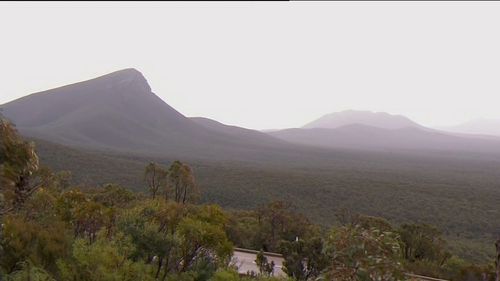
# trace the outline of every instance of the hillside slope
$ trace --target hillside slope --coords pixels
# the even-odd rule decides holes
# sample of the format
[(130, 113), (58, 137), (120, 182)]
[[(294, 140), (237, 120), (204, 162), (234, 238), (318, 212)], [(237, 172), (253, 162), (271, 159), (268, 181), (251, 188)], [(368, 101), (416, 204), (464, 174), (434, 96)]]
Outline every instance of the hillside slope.
[[(96, 149), (117, 150), (131, 153), (157, 155), (212, 157), (235, 159), (248, 156), (267, 149), (280, 149), (284, 142), (256, 131), (244, 130), (241, 136), (236, 132), (229, 133), (210, 129), (186, 117), (174, 109), (153, 93), (145, 78), (136, 69), (126, 69), (90, 80), (30, 95), (0, 106), (5, 116), (13, 121), (21, 132), (26, 135), (66, 145)], [(258, 136), (258, 141), (247, 137), (252, 134)]]

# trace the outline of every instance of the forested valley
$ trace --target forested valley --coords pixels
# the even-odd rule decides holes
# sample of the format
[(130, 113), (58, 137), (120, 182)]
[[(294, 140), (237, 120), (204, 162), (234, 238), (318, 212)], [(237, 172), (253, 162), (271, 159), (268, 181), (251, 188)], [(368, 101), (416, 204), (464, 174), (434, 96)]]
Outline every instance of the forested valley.
[(407, 272), (452, 280), (495, 280), (495, 260), (474, 264), (450, 253), (448, 243), (437, 226), (419, 223), (392, 224), (384, 218), (358, 214), (346, 209), (335, 214), (339, 224), (327, 226), (315, 224), (303, 215), (295, 211), (291, 202), (273, 201), (251, 210), (223, 209), (219, 205), (199, 202), (203, 189), (199, 187), (189, 164), (176, 161), (167, 166), (152, 162), (143, 168), (144, 177), (143, 190), (136, 193), (114, 183), (82, 189), (70, 183), (71, 174), (64, 171), (52, 171), (39, 162), (34, 143), (25, 141), (8, 121), (2, 119), (0, 125), (1, 196), (0, 201), (0, 277), (4, 280), (103, 280), (280, 280), (273, 273), (273, 266), (261, 254), (256, 261), (260, 271), (250, 276), (239, 275), (231, 259), (235, 247), (281, 253), (284, 258), (284, 270), (287, 274), (286, 280), (405, 280)]

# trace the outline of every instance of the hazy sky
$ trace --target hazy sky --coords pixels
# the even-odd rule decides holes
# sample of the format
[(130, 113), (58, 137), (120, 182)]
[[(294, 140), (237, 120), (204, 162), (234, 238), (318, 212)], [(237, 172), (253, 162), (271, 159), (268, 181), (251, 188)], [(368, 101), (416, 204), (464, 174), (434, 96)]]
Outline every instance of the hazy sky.
[(326, 113), (348, 109), (381, 111), (405, 115), (426, 126), (450, 125), (476, 118), (500, 118), (500, 2), (469, 3), (465, 2), (379, 2), (350, 2), (200, 3), (16, 3), (0, 3), (0, 104), (31, 93), (83, 80), (124, 68), (134, 67), (143, 73), (156, 93), (169, 104), (187, 116), (204, 116), (229, 124), (258, 129), (298, 127)]

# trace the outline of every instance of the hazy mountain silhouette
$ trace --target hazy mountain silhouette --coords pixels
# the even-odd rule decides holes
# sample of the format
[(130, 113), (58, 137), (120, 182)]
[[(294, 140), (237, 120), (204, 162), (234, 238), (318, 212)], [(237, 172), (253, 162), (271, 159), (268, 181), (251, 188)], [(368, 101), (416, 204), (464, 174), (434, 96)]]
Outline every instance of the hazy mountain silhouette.
[(404, 116), (398, 115), (394, 115), (383, 112), (360, 111), (352, 110), (346, 110), (348, 111), (337, 112), (325, 115), (320, 118), (309, 123), (303, 126), (303, 128), (337, 128), (349, 125), (358, 124), (375, 127), (389, 129), (398, 129), (408, 127), (414, 127), (418, 128), (423, 127)]
[(476, 119), (454, 126), (444, 127), (440, 127), (440, 129), (447, 131), (459, 133), (472, 134), (485, 135), (500, 136), (500, 119)]
[(354, 124), (332, 129), (324, 128), (316, 128), (306, 129), (302, 128), (288, 129), (267, 133), (273, 136), (292, 143), (329, 148), (343, 148), (373, 150), (389, 150), (393, 151), (402, 150), (425, 150), (429, 151), (439, 150), (477, 152), (500, 152), (500, 139), (487, 139), (471, 137), (472, 136), (463, 137), (439, 131), (415, 127), (409, 127), (397, 129), (387, 129), (357, 124)]
[(1, 106), (4, 115), (15, 123), (22, 134), (67, 145), (104, 149), (113, 149), (131, 152), (176, 155), (196, 155), (210, 157), (214, 155), (225, 158), (228, 154), (241, 155), (258, 150), (280, 146), (283, 142), (260, 132), (227, 126), (227, 129), (216, 129), (225, 126), (221, 124), (217, 126), (209, 126), (200, 120), (194, 121), (182, 115), (153, 93), (146, 80), (140, 72), (134, 69), (124, 69), (97, 78), (26, 96)]
[(327, 115), (305, 126), (305, 128), (274, 131), (266, 133), (223, 124), (206, 118), (187, 118), (154, 94), (143, 75), (135, 69), (125, 69), (93, 79), (29, 95), (1, 106), (4, 115), (14, 122), (23, 135), (75, 147), (120, 151), (129, 154), (164, 156), (218, 160), (293, 161), (322, 161), (337, 154), (328, 152), (325, 148), (343, 148), (367, 150), (418, 150), (499, 151), (500, 143), (496, 140), (477, 139), (444, 133), (423, 127), (405, 117), (381, 113), (354, 111), (348, 111)]

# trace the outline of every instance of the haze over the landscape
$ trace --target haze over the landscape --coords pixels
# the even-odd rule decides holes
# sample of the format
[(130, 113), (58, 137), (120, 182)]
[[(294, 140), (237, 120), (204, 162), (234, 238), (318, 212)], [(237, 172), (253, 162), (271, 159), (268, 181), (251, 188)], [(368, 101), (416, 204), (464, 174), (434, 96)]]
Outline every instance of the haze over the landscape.
[(0, 3), (0, 78), (0, 280), (89, 281), (292, 281), (375, 281), (379, 280), (416, 281), (434, 280), (473, 281), (500, 281), (500, 82), (500, 36), (500, 3), (496, 2), (326, 2), (272, 3), (173, 2)]
[[(301, 127), (264, 132), (229, 125), (204, 117), (189, 118), (157, 96), (157, 92), (138, 69), (127, 68), (88, 80), (32, 94), (1, 105), (2, 114), (14, 123), (22, 136), (35, 140), (37, 152), (45, 164), (52, 169), (70, 171), (76, 185), (93, 186), (114, 182), (132, 190), (140, 191), (143, 187), (141, 172), (144, 165), (153, 160), (164, 164), (179, 158), (193, 165), (199, 183), (204, 189), (203, 201), (239, 209), (252, 208), (273, 199), (286, 199), (313, 220), (323, 224), (332, 224), (335, 220), (335, 214), (342, 208), (372, 215), (382, 216), (396, 223), (408, 221), (438, 222), (452, 239), (455, 253), (472, 260), (485, 260), (491, 251), (480, 250), (476, 244), (483, 246), (498, 230), (495, 220), (499, 199), (500, 137), (450, 132), (425, 127), (404, 116), (378, 112), (348, 110), (319, 116)], [(453, 235), (463, 235), (460, 239)]]
[(133, 67), (144, 74), (161, 99), (187, 116), (203, 116), (228, 124), (255, 129), (278, 129), (299, 127), (325, 114), (347, 110), (366, 110), (403, 115), (420, 124), (429, 127), (453, 126), (479, 118), (500, 119), (497, 107), (500, 87), (497, 82), (500, 44), (496, 28), (500, 23), (500, 4), (494, 2), (472, 3), (460, 2), (444, 5), (430, 2), (372, 3), (363, 6), (358, 3), (304, 3), (286, 5), (247, 3), (216, 3), (193, 5), (184, 3), (126, 4), (111, 8), (110, 3), (67, 3), (31, 4), (15, 3), (3, 4), (0, 10), (0, 24), (3, 28), (0, 50), (1, 67), (0, 104), (13, 100), (27, 94), (93, 78), (116, 70)]
[(500, 153), (500, 138), (471, 134), (458, 135), (424, 127), (402, 115), (393, 115), (382, 112), (358, 111), (351, 110), (328, 114), (308, 123), (301, 128), (276, 130), (265, 133), (234, 126), (229, 126), (214, 120), (202, 117), (188, 118), (158, 97), (153, 91), (147, 80), (140, 71), (133, 69), (124, 69), (93, 79), (29, 95), (0, 106), (3, 115), (13, 121), (20, 132), (27, 136), (39, 138), (67, 145), (89, 148), (155, 155), (217, 159), (248, 160), (259, 155), (276, 156), (282, 154), (290, 155), (309, 147), (334, 148), (347, 148), (361, 150), (418, 151), (439, 151), (470, 152), (496, 154)]

